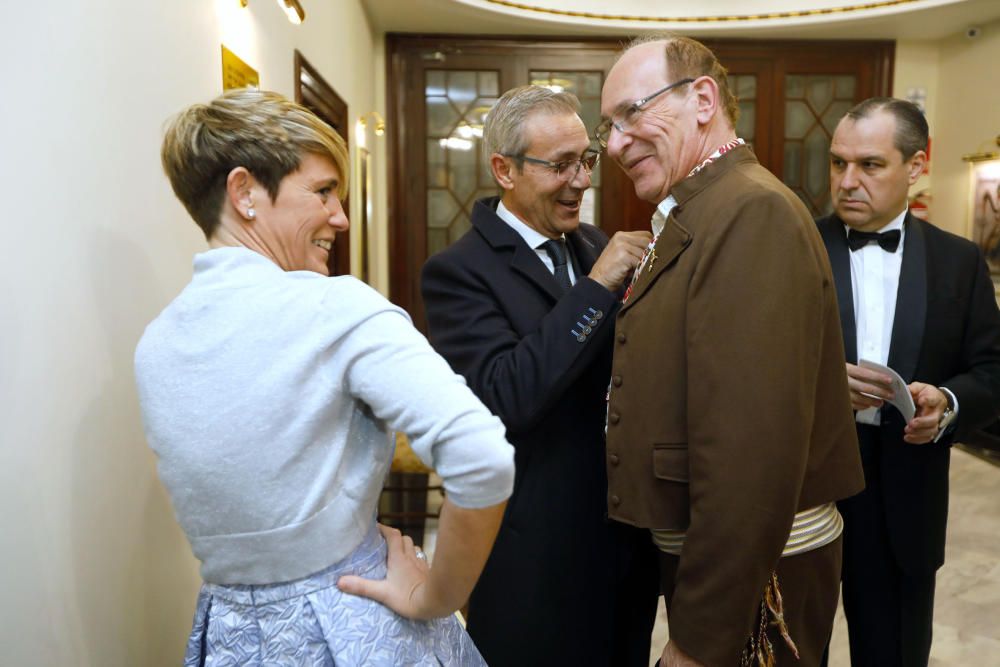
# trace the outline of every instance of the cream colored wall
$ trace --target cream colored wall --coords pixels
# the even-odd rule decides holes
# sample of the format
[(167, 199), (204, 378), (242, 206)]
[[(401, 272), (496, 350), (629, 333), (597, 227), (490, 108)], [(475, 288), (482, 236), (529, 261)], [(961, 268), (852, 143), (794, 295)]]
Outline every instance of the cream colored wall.
[(926, 92), (925, 115), (929, 125), (932, 143), (932, 165), (928, 174), (922, 176), (910, 189), (911, 196), (923, 190), (931, 190), (936, 166), (937, 135), (935, 135), (938, 98), (939, 62), (939, 47), (936, 42), (899, 40), (896, 45), (894, 78), (892, 96), (906, 99), (908, 90), (916, 88), (922, 89)]
[(145, 444), (133, 384), (132, 354), (144, 327), (190, 278), (192, 254), (205, 248), (204, 241), (173, 196), (159, 168), (158, 151), (163, 120), (184, 106), (220, 93), (220, 42), (224, 42), (261, 73), (262, 86), (292, 95), (293, 49), (298, 47), (348, 102), (352, 116), (373, 108), (373, 34), (358, 0), (308, 1), (306, 24), (292, 27), (272, 0), (251, 0), (249, 9), (239, 10), (237, 0), (171, 0), (167, 2), (51, 1), (40, 3), (4, 3), (0, 9), (0, 184), (3, 194), (3, 259), (0, 263), (0, 506), (3, 561), (0, 570), (0, 665), (154, 666), (179, 664), (190, 623), (198, 584), (197, 568), (155, 474), (154, 459)]
[(950, 231), (969, 237), (970, 165), (961, 160), (961, 155), (982, 150), (1000, 150), (993, 141), (1000, 133), (1000, 87), (997, 83), (997, 65), (1000, 61), (1000, 20), (982, 26), (981, 36), (974, 40), (958, 35), (940, 41), (939, 89), (934, 136), (934, 197), (931, 213), (933, 222)]
[(1000, 132), (1000, 88), (992, 82), (996, 79), (996, 63), (1000, 61), (1000, 20), (981, 27), (980, 37), (970, 40), (961, 33), (938, 41), (901, 41), (897, 43), (894, 96), (904, 97), (908, 88), (923, 87), (927, 89), (927, 114), (932, 142), (930, 177), (923, 177), (911, 190), (911, 194), (929, 187), (933, 195), (929, 219), (936, 225), (959, 235), (970, 237), (969, 222), (970, 188), (969, 165), (960, 159), (963, 154), (984, 150), (1000, 150), (991, 142)]

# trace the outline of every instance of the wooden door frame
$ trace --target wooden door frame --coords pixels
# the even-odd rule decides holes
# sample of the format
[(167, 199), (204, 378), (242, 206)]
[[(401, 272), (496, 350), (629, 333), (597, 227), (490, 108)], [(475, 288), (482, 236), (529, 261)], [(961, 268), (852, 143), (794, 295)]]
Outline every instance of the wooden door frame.
[[(308, 108), (336, 131), (344, 141), (347, 150), (348, 162), (345, 166), (349, 173), (351, 169), (349, 142), (350, 138), (348, 106), (346, 102), (309, 62), (297, 48), (294, 52), (294, 101)], [(348, 275), (351, 271), (349, 230), (336, 233), (338, 237), (328, 258), (328, 268), (331, 275)], [(345, 211), (349, 211), (350, 202), (346, 199), (341, 203)], [(304, 75), (308, 76), (316, 85), (311, 86), (304, 82)], [(349, 180), (351, 173), (341, 174), (342, 179)]]
[[(388, 227), (390, 298), (408, 310), (420, 329), (423, 322), (418, 276), (421, 263), (426, 260), (426, 230), (408, 222), (404, 202), (424, 202), (420, 179), (407, 177), (411, 170), (425, 168), (421, 163), (404, 164), (406, 143), (415, 141), (410, 129), (424, 119), (423, 98), (404, 109), (405, 92), (396, 84), (417, 73), (407, 69), (406, 59), (419, 53), (469, 56), (473, 53), (494, 57), (490, 69), (520, 68), (529, 56), (524, 53), (525, 46), (531, 46), (531, 57), (553, 57), (552, 64), (569, 49), (580, 56), (601, 55), (619, 51), (631, 38), (623, 36), (585, 38), (575, 37), (501, 36), (473, 37), (462, 35), (420, 35), (389, 33), (386, 37), (386, 65), (389, 167), (388, 172)], [(838, 69), (837, 60), (830, 52), (849, 53), (856, 63), (860, 53), (866, 63), (863, 75), (870, 82), (873, 95), (891, 95), (895, 43), (891, 41), (703, 39), (703, 43), (712, 48), (722, 63), (739, 60), (755, 64), (753, 73), (733, 67), (733, 74), (756, 73), (767, 89), (771, 114), (758, 114), (754, 124), (757, 136), (770, 138), (784, 127), (784, 80), (776, 71), (796, 72), (804, 62), (820, 57), (826, 71)], [(616, 180), (618, 189), (626, 185), (627, 175), (606, 159), (602, 164), (602, 227), (612, 233), (618, 221), (603, 211), (614, 211), (622, 221), (648, 218), (653, 206), (626, 198), (616, 198), (617, 189), (607, 187)], [(755, 147), (762, 163), (780, 176), (783, 165), (783, 153), (772, 148), (771, 139), (767, 146)], [(794, 51), (803, 55), (802, 60), (776, 62), (775, 50)], [(565, 66), (550, 69), (580, 70), (568, 61)]]

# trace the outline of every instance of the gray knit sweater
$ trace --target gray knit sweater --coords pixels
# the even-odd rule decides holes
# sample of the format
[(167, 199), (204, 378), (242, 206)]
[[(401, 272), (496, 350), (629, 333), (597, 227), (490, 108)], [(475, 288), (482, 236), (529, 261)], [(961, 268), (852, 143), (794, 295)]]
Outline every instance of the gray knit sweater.
[(462, 507), (479, 508), (502, 502), (513, 487), (513, 449), (504, 438), (504, 428), (412, 326), (406, 313), (353, 277), (330, 278), (306, 271), (286, 272), (265, 257), (245, 248), (218, 248), (195, 256), (193, 281), (147, 328), (136, 350), (135, 369), (147, 439), (159, 458), (158, 470), (207, 582), (226, 584), (266, 584), (301, 578), (334, 564), (358, 546), (373, 521), (378, 495), (392, 458), (391, 430), (406, 432), (417, 455), (441, 475), (449, 500)]

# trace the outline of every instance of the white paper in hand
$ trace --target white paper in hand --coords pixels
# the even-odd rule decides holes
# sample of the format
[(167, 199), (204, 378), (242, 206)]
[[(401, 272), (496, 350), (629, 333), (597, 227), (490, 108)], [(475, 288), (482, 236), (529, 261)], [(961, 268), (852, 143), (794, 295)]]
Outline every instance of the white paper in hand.
[(914, 417), (916, 409), (914, 402), (906, 384), (899, 374), (889, 367), (867, 360), (863, 359), (858, 362), (859, 366), (883, 373), (891, 377), (890, 387), (894, 395), (892, 399), (885, 401), (898, 409), (907, 423)]

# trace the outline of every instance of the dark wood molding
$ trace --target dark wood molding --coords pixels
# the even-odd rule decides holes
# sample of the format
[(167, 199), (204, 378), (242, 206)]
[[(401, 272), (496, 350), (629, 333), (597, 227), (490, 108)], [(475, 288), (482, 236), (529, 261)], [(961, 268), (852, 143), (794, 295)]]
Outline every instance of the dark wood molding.
[[(348, 105), (299, 51), (294, 50), (294, 100), (309, 109), (330, 126), (341, 136), (348, 147), (350, 140)], [(350, 231), (338, 232), (334, 248), (328, 259), (328, 267), (331, 275), (345, 275), (350, 273)], [(341, 203), (345, 211), (350, 211), (350, 203), (346, 199)], [(351, 167), (348, 149), (348, 163), (346, 167), (350, 171)], [(342, 174), (341, 178), (350, 178), (351, 174)]]

